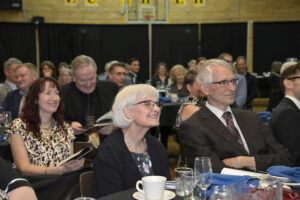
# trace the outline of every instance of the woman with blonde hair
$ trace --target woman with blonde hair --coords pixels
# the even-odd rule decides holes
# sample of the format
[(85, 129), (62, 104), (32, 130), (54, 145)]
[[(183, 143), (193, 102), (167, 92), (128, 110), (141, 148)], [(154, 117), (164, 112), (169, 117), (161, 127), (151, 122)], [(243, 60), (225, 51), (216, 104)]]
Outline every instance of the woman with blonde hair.
[(170, 87), (171, 88), (170, 92), (172, 93), (176, 93), (178, 96), (179, 97), (184, 97), (189, 95), (189, 92), (186, 87), (184, 83), (184, 78), (187, 70), (184, 67), (184, 66), (178, 64), (174, 66), (173, 66), (170, 73), (171, 79), (173, 82)]

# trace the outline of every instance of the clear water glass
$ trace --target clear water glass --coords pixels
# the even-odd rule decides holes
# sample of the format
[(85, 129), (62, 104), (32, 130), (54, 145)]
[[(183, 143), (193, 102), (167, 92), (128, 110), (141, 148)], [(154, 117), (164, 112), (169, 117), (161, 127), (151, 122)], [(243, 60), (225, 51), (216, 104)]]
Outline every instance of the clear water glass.
[(179, 196), (184, 196), (183, 181), (183, 176), (184, 174), (189, 172), (193, 173), (193, 169), (192, 168), (184, 167), (177, 167), (179, 168), (175, 168), (174, 172), (176, 188), (176, 194)]
[(183, 182), (184, 196), (184, 200), (200, 200), (199, 194), (195, 187), (196, 187), (194, 173), (192, 172), (187, 172), (183, 174)]
[(204, 200), (206, 199), (206, 194), (207, 188), (209, 188), (212, 183), (212, 170), (211, 161), (209, 157), (196, 157), (195, 160), (194, 169), (194, 173), (196, 185), (200, 188), (202, 195), (201, 195)]
[(214, 191), (210, 198), (210, 200), (234, 200), (234, 194), (235, 190), (233, 186), (229, 185), (217, 185), (216, 187), (215, 185)]

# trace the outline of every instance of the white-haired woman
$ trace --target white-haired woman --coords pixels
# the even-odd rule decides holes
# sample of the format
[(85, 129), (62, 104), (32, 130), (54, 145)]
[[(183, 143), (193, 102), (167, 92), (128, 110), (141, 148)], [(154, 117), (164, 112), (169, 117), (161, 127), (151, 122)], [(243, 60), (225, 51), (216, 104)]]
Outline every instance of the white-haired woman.
[(137, 84), (128, 86), (121, 90), (117, 95), (112, 108), (113, 114), (113, 119), (114, 123), (119, 129), (115, 130), (101, 145), (98, 149), (97, 155), (94, 163), (94, 167), (96, 179), (95, 184), (95, 194), (97, 198), (106, 195), (135, 187), (136, 181), (141, 179), (143, 176), (154, 175), (159, 175), (164, 176), (170, 179), (168, 160), (168, 156), (166, 151), (162, 144), (155, 138), (148, 133), (149, 129), (159, 125), (160, 109), (158, 98), (158, 92), (153, 86), (144, 84)]

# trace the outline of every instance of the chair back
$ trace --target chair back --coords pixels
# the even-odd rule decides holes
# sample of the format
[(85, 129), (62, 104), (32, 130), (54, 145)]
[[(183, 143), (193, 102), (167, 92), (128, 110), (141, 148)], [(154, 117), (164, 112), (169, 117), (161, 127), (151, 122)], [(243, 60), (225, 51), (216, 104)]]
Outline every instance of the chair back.
[(80, 175), (80, 192), (82, 197), (91, 197), (95, 196), (93, 194), (94, 175), (94, 171), (87, 171), (89, 172), (85, 172)]

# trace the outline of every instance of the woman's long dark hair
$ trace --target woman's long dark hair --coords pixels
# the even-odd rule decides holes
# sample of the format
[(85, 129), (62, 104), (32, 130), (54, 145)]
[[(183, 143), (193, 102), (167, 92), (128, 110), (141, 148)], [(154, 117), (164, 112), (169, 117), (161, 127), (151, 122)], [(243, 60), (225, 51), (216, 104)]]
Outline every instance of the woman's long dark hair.
[(64, 105), (63, 101), (61, 97), (61, 91), (59, 87), (58, 83), (55, 78), (49, 77), (44, 77), (39, 79), (32, 83), (27, 94), (25, 99), (25, 103), (20, 116), (22, 120), (26, 123), (27, 131), (31, 131), (35, 137), (39, 138), (40, 136), (41, 138), (40, 125), (41, 121), (39, 113), (39, 107), (38, 103), (39, 99), (39, 94), (45, 90), (45, 83), (48, 82), (50, 83), (50, 87), (57, 88), (59, 91), (60, 100), (59, 105), (56, 112), (54, 113), (53, 114), (53, 118), (57, 123), (58, 127), (61, 127), (64, 131), (66, 134), (66, 130), (64, 126)]

